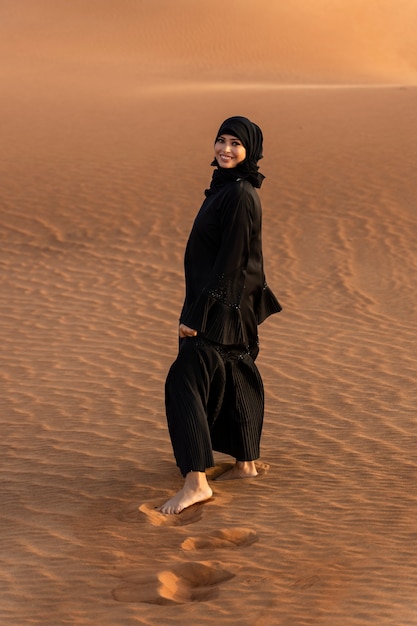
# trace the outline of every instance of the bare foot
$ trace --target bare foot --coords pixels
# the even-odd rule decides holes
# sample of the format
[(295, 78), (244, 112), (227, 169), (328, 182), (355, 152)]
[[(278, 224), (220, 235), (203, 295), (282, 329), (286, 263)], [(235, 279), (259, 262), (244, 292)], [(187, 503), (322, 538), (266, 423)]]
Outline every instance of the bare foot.
[(166, 514), (177, 514), (196, 503), (205, 501), (211, 498), (213, 492), (209, 486), (204, 472), (189, 472), (186, 476), (183, 488), (179, 491), (159, 508), (159, 512)]
[(235, 465), (229, 470), (225, 472), (216, 478), (216, 480), (223, 480), (238, 479), (254, 477), (258, 475), (258, 472), (254, 461), (237, 461)]

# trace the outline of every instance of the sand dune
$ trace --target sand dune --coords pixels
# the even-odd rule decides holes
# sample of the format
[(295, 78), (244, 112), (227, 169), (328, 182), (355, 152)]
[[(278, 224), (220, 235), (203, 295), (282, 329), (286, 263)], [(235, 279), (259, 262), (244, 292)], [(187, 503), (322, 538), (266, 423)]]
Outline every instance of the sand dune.
[[(210, 16), (198, 14), (193, 2), (92, 2), (32, 2), (2, 2), (0, 21), (3, 68), (0, 248), (1, 275), (0, 526), (1, 624), (12, 626), (236, 625), (249, 626), (415, 626), (417, 619), (416, 519), (417, 515), (416, 394), (416, 302), (414, 288), (417, 267), (415, 153), (417, 138), (417, 91), (412, 85), (376, 87), (379, 82), (401, 83), (414, 72), (412, 29), (413, 4), (380, 2), (316, 3), (241, 3), (238, 18), (231, 17), (236, 4), (210, 3)], [(261, 327), (260, 368), (264, 378), (267, 402), (259, 477), (242, 483), (212, 480), (229, 459), (220, 454), (210, 472), (215, 498), (178, 516), (163, 516), (154, 509), (182, 484), (174, 463), (164, 417), (163, 384), (177, 347), (176, 326), (183, 295), (182, 256), (189, 229), (211, 175), (211, 146), (219, 121), (236, 112), (254, 118), (264, 130), (264, 248), (268, 281), (283, 302), (284, 312)], [(365, 76), (373, 85), (276, 88), (278, 83), (363, 82)], [(246, 29), (262, 24), (263, 50), (239, 35)], [(277, 43), (271, 15), (285, 25), (286, 39)], [(219, 17), (235, 26), (230, 40), (219, 29)], [(334, 37), (315, 45), (317, 27)], [(341, 51), (355, 31), (348, 57)], [(190, 24), (196, 31), (185, 41)]]
[(215, 0), (206, 5), (194, 0), (130, 0), (74, 1), (70, 3), (53, 0), (3, 0), (0, 12), (0, 49), (7, 61), (1, 72), (14, 80), (33, 78), (59, 84), (65, 81), (82, 81), (87, 71), (90, 81), (106, 80), (110, 92), (125, 76), (142, 84), (144, 79), (158, 82), (168, 79), (193, 79), (232, 81), (248, 79), (284, 83), (417, 82), (417, 46), (415, 32), (417, 21), (417, 6), (413, 0), (398, 2), (394, 0), (335, 0), (288, 0), (284, 3), (262, 0), (257, 3)]

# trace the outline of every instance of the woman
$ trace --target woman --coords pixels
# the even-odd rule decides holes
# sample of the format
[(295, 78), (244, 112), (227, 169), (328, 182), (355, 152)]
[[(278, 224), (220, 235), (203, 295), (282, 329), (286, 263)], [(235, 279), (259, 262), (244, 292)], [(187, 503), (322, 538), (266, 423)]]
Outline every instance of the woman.
[(270, 315), (280, 311), (281, 307), (266, 283), (263, 268), (261, 233), (261, 205), (256, 189), (260, 187), (264, 178), (257, 165), (262, 156), (263, 135), (259, 127), (246, 118), (238, 116), (225, 120), (216, 135), (213, 165), (216, 169), (202, 206), (195, 220), (185, 251), (185, 271), (186, 293), (179, 326), (180, 349), (177, 358), (171, 367), (166, 382), (166, 408), (168, 427), (177, 464), (185, 479), (184, 486), (159, 509), (164, 514), (177, 514), (187, 507), (210, 498), (212, 491), (207, 481), (205, 469), (214, 465), (213, 449), (236, 458), (236, 464), (220, 478), (244, 478), (258, 475), (255, 462), (258, 457), (263, 420), (264, 400), (262, 380), (254, 362), (259, 351), (257, 326)]

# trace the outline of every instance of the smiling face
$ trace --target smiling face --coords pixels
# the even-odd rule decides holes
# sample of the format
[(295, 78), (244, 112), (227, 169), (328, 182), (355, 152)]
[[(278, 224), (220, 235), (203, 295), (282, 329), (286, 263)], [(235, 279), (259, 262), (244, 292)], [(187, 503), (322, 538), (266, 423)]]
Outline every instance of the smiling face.
[(216, 140), (214, 147), (215, 158), (220, 167), (225, 168), (234, 168), (246, 158), (246, 150), (241, 141), (236, 137), (226, 134), (221, 134)]

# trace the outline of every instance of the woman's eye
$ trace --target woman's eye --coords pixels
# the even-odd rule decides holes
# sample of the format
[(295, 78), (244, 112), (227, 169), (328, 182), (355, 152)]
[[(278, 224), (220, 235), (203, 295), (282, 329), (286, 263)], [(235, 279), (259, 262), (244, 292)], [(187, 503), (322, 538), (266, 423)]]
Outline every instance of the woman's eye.
[(222, 138), (217, 138), (216, 143), (224, 143), (224, 139)]

